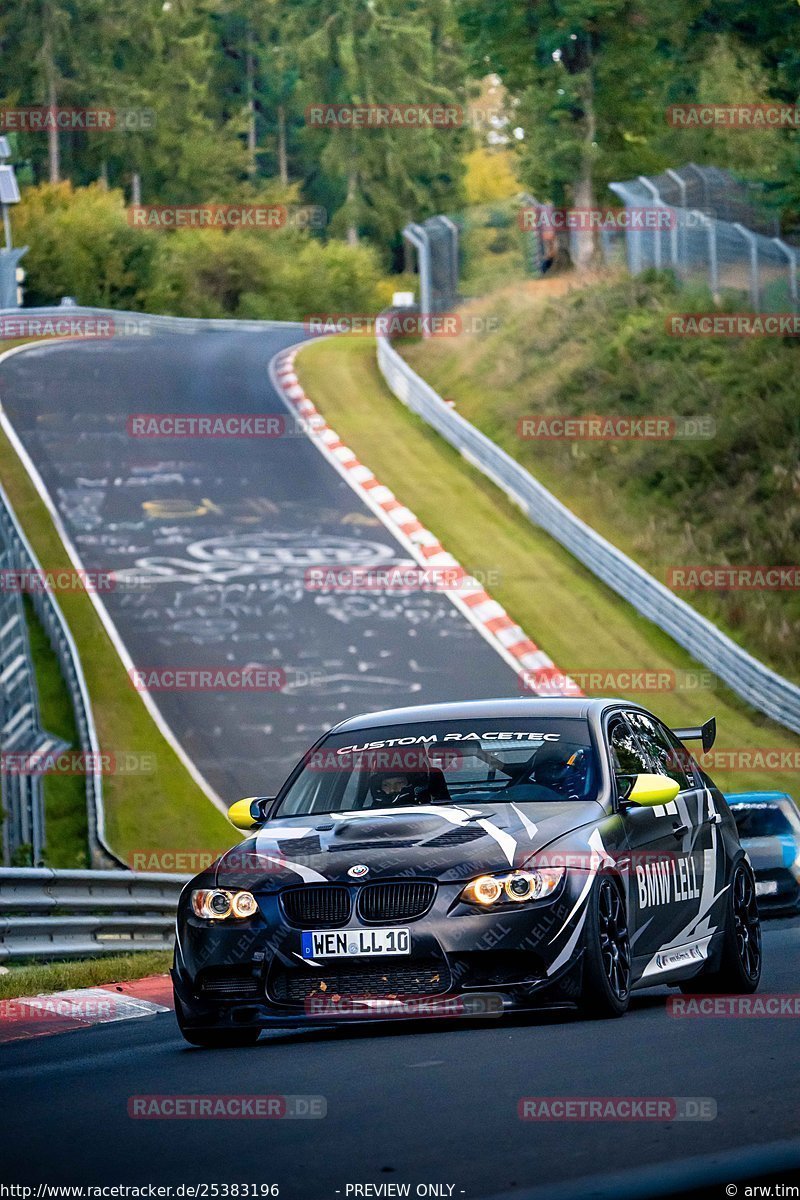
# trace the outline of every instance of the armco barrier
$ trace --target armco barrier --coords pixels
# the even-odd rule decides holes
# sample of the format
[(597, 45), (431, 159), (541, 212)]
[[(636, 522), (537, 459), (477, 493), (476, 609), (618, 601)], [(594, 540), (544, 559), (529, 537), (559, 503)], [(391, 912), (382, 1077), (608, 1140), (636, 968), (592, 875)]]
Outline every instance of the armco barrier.
[[(95, 766), (86, 775), (86, 795), (91, 863), (98, 866), (122, 865), (106, 842), (105, 833), (100, 751), (88, 692), (78, 652), (57, 600), (51, 591), (34, 589), (31, 595), (32, 603), (58, 661), (61, 673), (70, 695), (82, 751)], [(14, 554), (17, 569), (40, 576), (42, 568), (15, 515), (5, 492), (0, 486), (0, 522), (5, 540)]]
[(0, 868), (0, 961), (28, 959), (74, 958), (143, 950), (170, 950), (174, 940), (176, 904), (181, 890), (190, 876), (174, 874), (153, 874), (124, 871), (86, 871), (39, 868)]
[(527, 516), (569, 551), (596, 576), (669, 635), (748, 703), (794, 732), (800, 733), (800, 688), (755, 659), (699, 613), (576, 516), (523, 467), (455, 411), (404, 361), (385, 337), (377, 337), (378, 366), (393, 395), (420, 416), (461, 453), (463, 457), (499, 486)]
[[(35, 340), (46, 335), (30, 325), (38, 319), (49, 321), (68, 321), (72, 319), (99, 318), (105, 319), (110, 323), (107, 332), (97, 331), (93, 334), (84, 334), (85, 340), (103, 340), (103, 336), (149, 336), (160, 333), (192, 334), (209, 331), (262, 333), (271, 329), (305, 329), (301, 322), (215, 318), (188, 318), (75, 305), (61, 305), (57, 306), (15, 309), (0, 309), (0, 337), (11, 339)], [(13, 321), (25, 322), (18, 333), (11, 324), (7, 328), (3, 325)], [(63, 336), (70, 336), (65, 328)]]

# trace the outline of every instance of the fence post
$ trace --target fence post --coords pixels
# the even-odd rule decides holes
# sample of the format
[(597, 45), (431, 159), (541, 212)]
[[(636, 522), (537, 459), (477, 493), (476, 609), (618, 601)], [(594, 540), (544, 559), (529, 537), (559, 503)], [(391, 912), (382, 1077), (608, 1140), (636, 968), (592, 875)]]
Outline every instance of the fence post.
[(692, 214), (696, 217), (705, 225), (708, 235), (709, 263), (709, 275), (710, 289), (716, 302), (719, 298), (719, 270), (717, 250), (716, 227), (716, 222), (707, 216), (699, 210), (691, 210)]
[(452, 300), (454, 304), (458, 296), (459, 274), (459, 229), (455, 222), (445, 215), (441, 215), (439, 219), (450, 233), (450, 253), (451, 261), (450, 265), (452, 286)]
[(747, 242), (749, 247), (750, 269), (750, 284), (749, 288), (751, 304), (755, 312), (760, 311), (760, 290), (758, 264), (758, 251), (756, 235), (737, 222), (732, 225)]
[(787, 258), (789, 266), (788, 271), (789, 289), (791, 297), (793, 311), (797, 311), (798, 307), (798, 295), (797, 262), (796, 252), (778, 237), (771, 239), (785, 255)]
[[(656, 206), (664, 206), (660, 195), (654, 184), (645, 176), (639, 176), (638, 180), (650, 193)], [(661, 232), (660, 227), (657, 227), (653, 234), (654, 240), (654, 265), (656, 269), (661, 269)]]
[(686, 260), (686, 181), (680, 173), (668, 166), (666, 174), (680, 187), (680, 207), (681, 211), (680, 226), (676, 221), (673, 229), (674, 249), (674, 259), (675, 269), (688, 276), (688, 264)]
[(427, 233), (422, 226), (415, 223), (411, 223), (403, 228), (403, 236), (417, 249), (418, 267), (420, 282), (420, 310), (423, 316), (422, 327), (422, 338), (430, 337), (429, 322), (424, 319), (432, 312), (431, 278), (431, 256), (430, 243)]

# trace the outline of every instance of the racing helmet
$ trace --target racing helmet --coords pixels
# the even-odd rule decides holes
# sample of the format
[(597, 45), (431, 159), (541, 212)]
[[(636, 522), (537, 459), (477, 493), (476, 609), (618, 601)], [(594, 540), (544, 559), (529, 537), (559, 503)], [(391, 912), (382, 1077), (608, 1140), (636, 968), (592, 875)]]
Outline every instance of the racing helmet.
[(533, 781), (549, 789), (566, 795), (583, 792), (585, 785), (589, 762), (588, 755), (585, 749), (548, 743), (539, 750), (534, 761), (532, 776)]
[(432, 803), (450, 798), (444, 774), (439, 768), (431, 767), (427, 772), (395, 770), (375, 770), (370, 774), (369, 791), (378, 804), (396, 805)]

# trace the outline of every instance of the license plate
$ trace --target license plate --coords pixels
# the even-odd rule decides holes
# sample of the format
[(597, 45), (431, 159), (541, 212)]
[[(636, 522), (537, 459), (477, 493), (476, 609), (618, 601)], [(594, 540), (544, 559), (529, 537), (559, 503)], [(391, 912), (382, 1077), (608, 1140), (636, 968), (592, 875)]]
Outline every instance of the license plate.
[(339, 931), (303, 931), (302, 936), (302, 957), (310, 959), (341, 957), (363, 957), (405, 955), (411, 952), (410, 930), (403, 928), (382, 928)]
[(778, 885), (777, 881), (757, 881), (755, 885), (756, 896), (771, 895), (776, 894), (778, 890)]

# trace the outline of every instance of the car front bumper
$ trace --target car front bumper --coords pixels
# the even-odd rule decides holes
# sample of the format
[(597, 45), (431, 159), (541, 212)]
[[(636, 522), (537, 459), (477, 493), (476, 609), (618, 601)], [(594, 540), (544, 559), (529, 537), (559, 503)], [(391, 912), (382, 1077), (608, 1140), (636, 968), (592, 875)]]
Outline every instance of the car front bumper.
[[(458, 901), (464, 883), (439, 885), (434, 905), (425, 916), (403, 924), (411, 933), (410, 955), (328, 959), (314, 967), (301, 958), (301, 929), (288, 924), (276, 895), (259, 896), (259, 912), (252, 920), (214, 923), (195, 917), (183, 895), (179, 911), (173, 982), (185, 1023), (199, 1026), (272, 1025), (310, 1026), (335, 1022), (405, 1018), (497, 1016), (508, 1010), (573, 1004), (579, 991), (587, 876), (582, 872), (569, 873), (551, 899), (493, 911), (479, 910)], [(355, 917), (342, 929), (364, 929), (364, 925)]]

